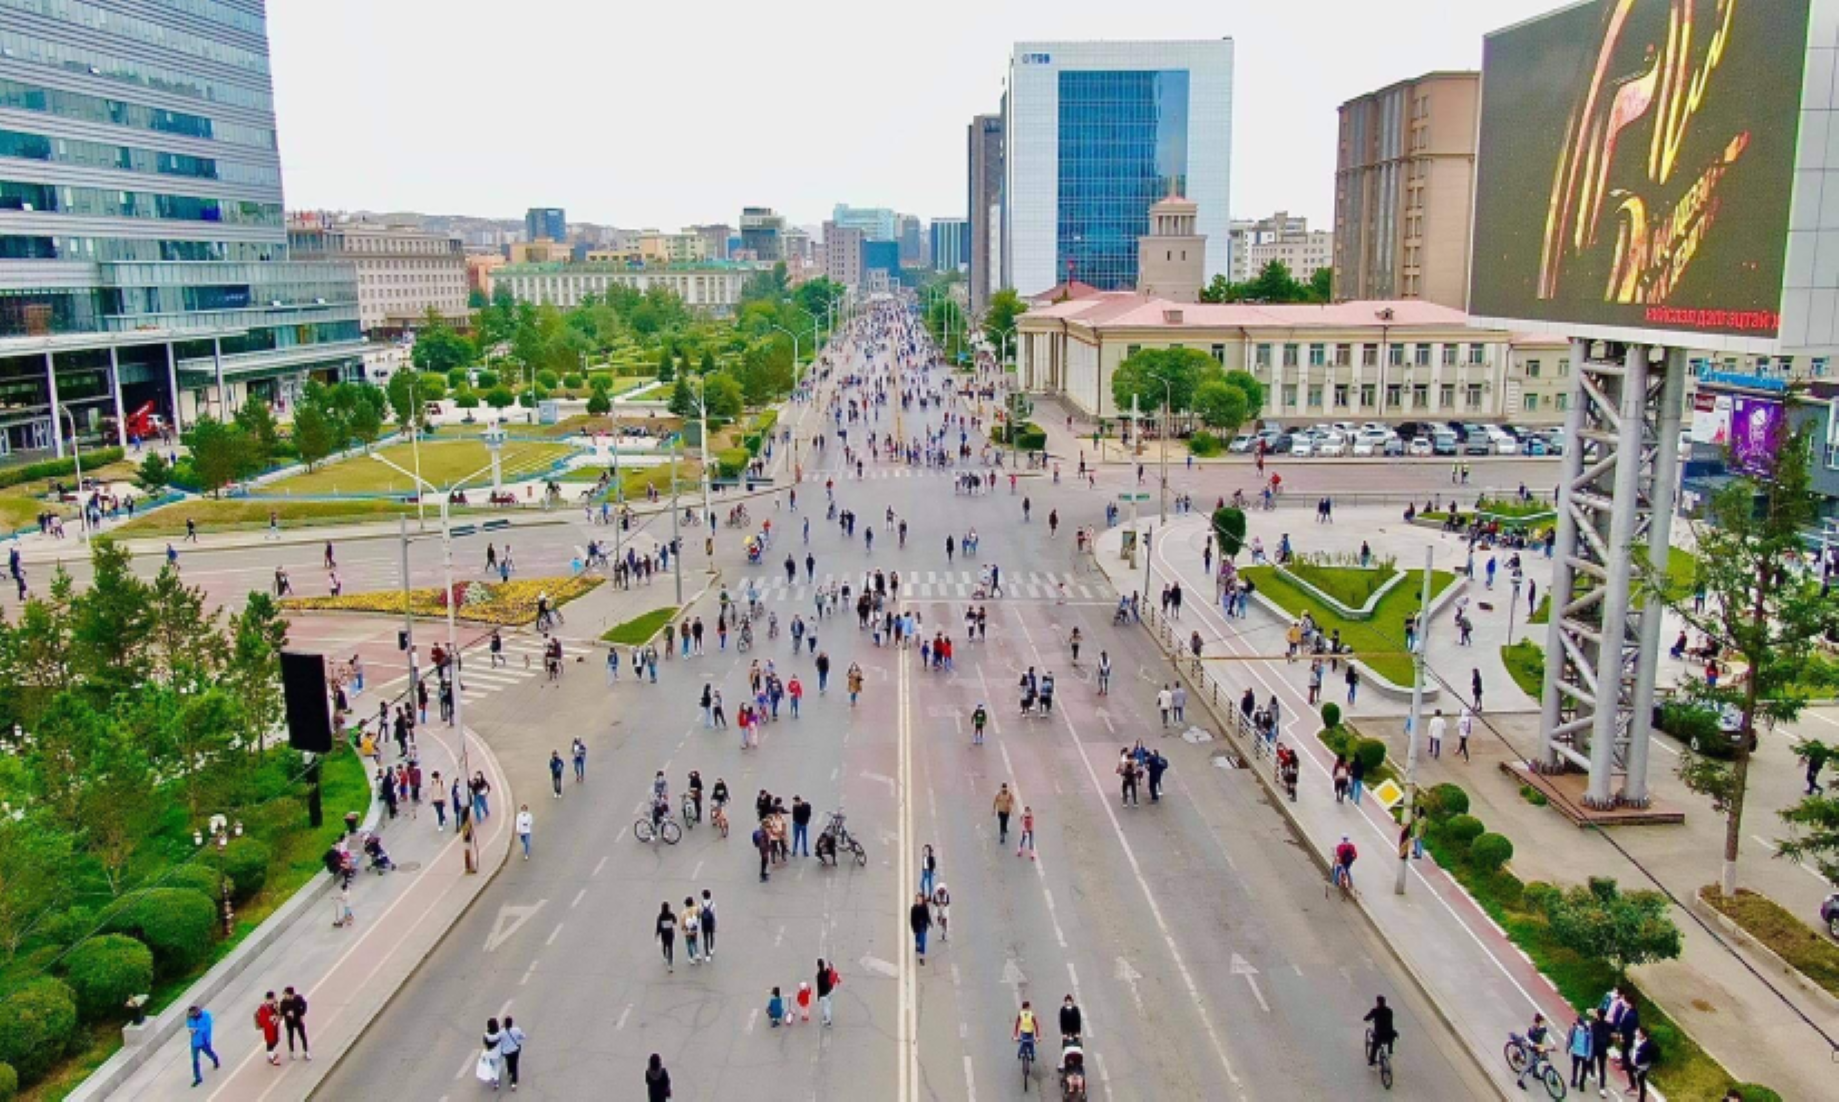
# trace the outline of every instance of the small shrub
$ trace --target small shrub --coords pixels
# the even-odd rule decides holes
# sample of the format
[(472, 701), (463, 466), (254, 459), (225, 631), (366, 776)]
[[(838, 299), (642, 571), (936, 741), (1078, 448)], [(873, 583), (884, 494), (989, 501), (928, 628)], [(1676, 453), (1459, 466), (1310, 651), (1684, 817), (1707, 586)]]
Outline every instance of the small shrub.
[(1523, 887), (1523, 901), (1528, 910), (1541, 914), (1548, 913), (1552, 904), (1562, 899), (1562, 892), (1551, 884), (1541, 881), (1532, 881)]
[(0, 1020), (7, 1024), (0, 1032), (0, 1062), (13, 1067), (20, 1082), (31, 1084), (44, 1076), (65, 1054), (75, 1034), (78, 1022), (77, 1006), (71, 988), (60, 979), (42, 978), (22, 986), (0, 1003)]
[(607, 372), (591, 373), (587, 378), (587, 382), (590, 388), (596, 391), (605, 391), (610, 390), (613, 384), (613, 376)]
[(459, 391), (454, 397), (455, 404), (459, 409), (470, 410), (478, 408), (482, 402), (478, 394), (469, 388)]
[(1492, 873), (1500, 870), (1513, 855), (1513, 844), (1505, 836), (1494, 833), (1483, 833), (1472, 842), (1469, 851), (1469, 859), (1478, 870), (1485, 873)]
[(46, 919), (35, 932), (36, 938), (61, 948), (71, 945), (94, 932), (96, 927), (96, 915), (91, 908), (79, 905)]
[(1471, 843), (1485, 832), (1485, 827), (1479, 819), (1466, 814), (1459, 814), (1444, 822), (1442, 829), (1443, 836), (1456, 846), (1466, 849)]
[(19, 1085), (18, 1072), (9, 1064), (0, 1062), (0, 1102), (9, 1102), (16, 1097)]
[(1374, 776), (1386, 759), (1387, 751), (1386, 745), (1382, 740), (1361, 737), (1355, 744), (1354, 757), (1362, 763), (1369, 778)]
[(562, 383), (563, 387), (571, 391), (579, 389), (584, 385), (584, 380), (581, 375), (574, 373), (569, 373), (563, 376)]
[(752, 458), (745, 448), (730, 448), (716, 451), (718, 477), (725, 479), (739, 478), (745, 471)]
[(191, 890), (216, 901), (220, 897), (221, 889), (218, 872), (214, 866), (199, 862), (192, 862), (173, 868), (158, 880), (158, 886), (162, 888)]
[(1521, 785), (1519, 791), (1519, 795), (1530, 804), (1536, 807), (1543, 807), (1548, 805), (1549, 801), (1543, 794), (1530, 785)]
[(1434, 821), (1442, 821), (1455, 816), (1467, 814), (1470, 805), (1467, 793), (1459, 786), (1452, 783), (1444, 783), (1434, 786), (1428, 793), (1430, 800), (1428, 813)]
[(163, 977), (180, 975), (191, 969), (204, 955), (217, 930), (217, 906), (213, 899), (196, 891), (180, 888), (155, 888), (142, 893), (113, 921), (114, 932), (134, 934), (153, 951), (157, 974)]
[[(1781, 1096), (1775, 1091), (1765, 1086), (1749, 1083), (1739, 1083), (1732, 1088), (1743, 1102), (1782, 1102)], [(4, 1094), (0, 1094), (0, 1098), (4, 1098)]]
[(244, 836), (232, 840), (223, 852), (223, 872), (231, 880), (233, 898), (240, 903), (252, 898), (265, 884), (273, 854), (269, 845), (254, 837)]
[(537, 372), (535, 378), (538, 385), (545, 390), (553, 390), (557, 385), (559, 380), (555, 371), (544, 369)]
[(147, 946), (133, 938), (118, 934), (109, 934), (88, 940), (77, 946), (64, 960), (65, 978), (74, 992), (79, 1013), (84, 1021), (103, 1021), (124, 1013), (128, 997), (149, 992), (153, 982), (153, 956)]
[(1196, 457), (1205, 458), (1217, 455), (1222, 451), (1224, 445), (1218, 437), (1206, 432), (1196, 432), (1190, 438), (1188, 442), (1189, 451)]
[(1321, 716), (1324, 726), (1330, 729), (1340, 727), (1342, 715), (1340, 706), (1333, 702), (1326, 702), (1321, 707)]

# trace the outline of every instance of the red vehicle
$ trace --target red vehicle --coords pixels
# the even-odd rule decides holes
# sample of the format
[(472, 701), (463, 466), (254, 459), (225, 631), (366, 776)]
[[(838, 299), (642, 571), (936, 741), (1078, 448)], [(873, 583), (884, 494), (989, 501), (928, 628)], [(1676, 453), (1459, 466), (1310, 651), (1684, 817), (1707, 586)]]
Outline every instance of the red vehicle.
[[(156, 404), (151, 400), (125, 415), (125, 436), (137, 437), (143, 441), (160, 438), (166, 429), (165, 418), (156, 412)], [(113, 417), (104, 420), (104, 436), (114, 437), (115, 426)]]

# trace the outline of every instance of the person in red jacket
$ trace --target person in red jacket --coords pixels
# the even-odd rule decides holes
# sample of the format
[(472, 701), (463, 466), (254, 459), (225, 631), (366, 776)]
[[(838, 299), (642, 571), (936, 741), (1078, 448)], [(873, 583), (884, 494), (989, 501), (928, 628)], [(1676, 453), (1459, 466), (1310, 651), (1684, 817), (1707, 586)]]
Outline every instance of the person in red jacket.
[(276, 995), (273, 991), (268, 991), (263, 1002), (255, 1013), (255, 1025), (263, 1033), (268, 1062), (272, 1065), (279, 1065), (278, 1045), (280, 1041), (281, 1029), (281, 1015)]

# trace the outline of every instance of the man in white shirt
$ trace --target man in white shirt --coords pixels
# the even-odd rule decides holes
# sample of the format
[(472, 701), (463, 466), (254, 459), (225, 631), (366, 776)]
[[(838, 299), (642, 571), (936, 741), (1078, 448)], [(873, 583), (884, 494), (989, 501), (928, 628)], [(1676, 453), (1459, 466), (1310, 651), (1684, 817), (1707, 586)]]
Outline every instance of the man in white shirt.
[(1442, 714), (1441, 709), (1437, 709), (1428, 727), (1429, 749), (1429, 756), (1434, 759), (1440, 757), (1441, 743), (1447, 728), (1447, 723)]
[(530, 856), (531, 834), (533, 823), (533, 817), (527, 804), (523, 804), (515, 820), (515, 830), (522, 846), (524, 859), (528, 860)]
[(1172, 704), (1172, 694), (1166, 683), (1157, 695), (1157, 705), (1160, 712), (1162, 726), (1166, 727), (1169, 723)]

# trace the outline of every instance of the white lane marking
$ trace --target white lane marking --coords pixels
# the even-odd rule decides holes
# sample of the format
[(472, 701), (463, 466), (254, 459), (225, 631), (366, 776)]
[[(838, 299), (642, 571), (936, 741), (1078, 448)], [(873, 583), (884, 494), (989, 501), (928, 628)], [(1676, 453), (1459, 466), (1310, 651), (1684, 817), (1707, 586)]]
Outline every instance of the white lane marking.
[(522, 977), (520, 979), (519, 986), (525, 986), (537, 967), (537, 962), (533, 960)]
[(1116, 968), (1114, 978), (1126, 984), (1128, 987), (1139, 1018), (1145, 1017), (1145, 1005), (1138, 986), (1138, 981), (1144, 977), (1131, 966), (1126, 958), (1120, 955), (1116, 959)]
[(966, 1098), (968, 1102), (975, 1102), (976, 1096), (972, 1063), (972, 1058), (968, 1054), (963, 1056), (963, 1063), (965, 1078)]
[[(1795, 867), (1819, 880), (1826, 884), (1826, 877), (1816, 869), (1797, 861), (1793, 863)], [(1779, 848), (1779, 843), (1756, 835), (1752, 835), (1753, 840), (1762, 845), (1772, 853)]]
[(1232, 953), (1230, 961), (1230, 973), (1244, 977), (1261, 1009), (1268, 1015), (1270, 1008), (1256, 980), (1257, 969), (1237, 953)]
[(760, 1013), (760, 1009), (756, 1007), (750, 1011), (748, 1019), (744, 1028), (744, 1034), (749, 1034), (753, 1031)]
[(576, 896), (572, 901), (569, 909), (573, 909), (579, 905), (586, 893), (586, 889), (584, 888), (579, 890)]
[(552, 932), (546, 940), (545, 945), (547, 947), (553, 944), (563, 929), (563, 923), (558, 923)]
[(598, 876), (608, 859), (605, 855), (598, 861), (590, 876)]
[(616, 1031), (622, 1031), (633, 1008), (633, 1004), (628, 1003), (616, 1021), (615, 1028)]
[(698, 879), (704, 864), (703, 860), (699, 860), (692, 870), (691, 878), (692, 882)]
[(502, 905), (495, 919), (494, 924), (483, 946), (483, 952), (492, 952), (517, 932), (548, 900), (542, 899), (531, 905)]

